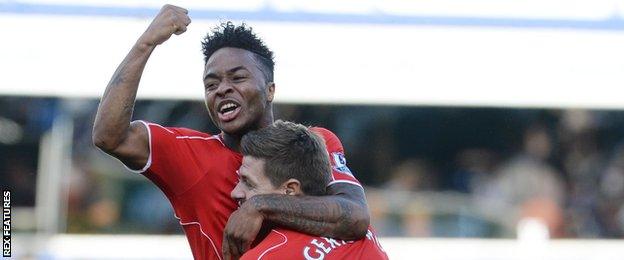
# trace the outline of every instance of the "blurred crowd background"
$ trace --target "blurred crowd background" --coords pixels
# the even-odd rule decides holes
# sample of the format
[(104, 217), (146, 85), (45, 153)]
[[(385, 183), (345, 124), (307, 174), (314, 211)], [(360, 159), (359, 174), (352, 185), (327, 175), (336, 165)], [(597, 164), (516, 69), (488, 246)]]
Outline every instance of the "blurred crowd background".
[(624, 0), (447, 0), (372, 1), (344, 0), (190, 0), (178, 1), (156, 0), (0, 0), (0, 57), (0, 150), (0, 189), (11, 189), (14, 257), (52, 259), (185, 259), (191, 257), (182, 229), (163, 193), (143, 176), (129, 171), (116, 160), (94, 147), (90, 138), (99, 99), (116, 67), (164, 3), (186, 7), (193, 22), (183, 35), (173, 36), (152, 55), (142, 76), (133, 118), (217, 134), (201, 100), (203, 62), (200, 43), (210, 29), (224, 21), (247, 22), (276, 54), (275, 80), (278, 86), (274, 110), (277, 118), (333, 130), (345, 146), (348, 167), (364, 185), (374, 228), (391, 259), (414, 259), (414, 251), (426, 259), (621, 259), (624, 254), (624, 125)]
[[(547, 228), (552, 238), (623, 238), (624, 232), (624, 111), (497, 108), (399, 106), (371, 106), (276, 104), (276, 117), (308, 125), (323, 126), (335, 132), (341, 139), (346, 151), (348, 166), (365, 187), (374, 226), (381, 236), (430, 237), (472, 237), (503, 238), (516, 236), (518, 223), (524, 219), (537, 219)], [(0, 178), (12, 191), (13, 204), (23, 217), (16, 220), (16, 230), (23, 232), (35, 231), (34, 208), (40, 163), (42, 139), (60, 116), (72, 122), (71, 169), (64, 174), (62, 188), (67, 196), (66, 217), (63, 233), (112, 233), (177, 234), (182, 232), (164, 195), (143, 176), (126, 171), (118, 162), (95, 148), (91, 142), (91, 131), (98, 100), (1, 96), (0, 101)], [(217, 133), (200, 101), (142, 100), (137, 102), (134, 117), (168, 126), (186, 127), (206, 132)]]

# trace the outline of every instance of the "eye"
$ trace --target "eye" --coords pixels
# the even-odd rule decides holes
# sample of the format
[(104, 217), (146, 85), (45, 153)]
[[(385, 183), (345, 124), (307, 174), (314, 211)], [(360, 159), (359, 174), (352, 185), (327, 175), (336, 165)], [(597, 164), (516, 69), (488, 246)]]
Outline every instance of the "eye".
[(206, 90), (209, 91), (215, 90), (217, 87), (218, 86), (217, 83), (213, 82), (206, 84), (205, 87)]
[(234, 76), (232, 80), (236, 83), (238, 83), (242, 82), (247, 78), (244, 76)]
[(251, 189), (255, 188), (254, 187), (250, 182), (245, 179), (244, 182), (245, 185)]
[(239, 182), (241, 182), (247, 187), (252, 190), (253, 186), (248, 180), (248, 179), (243, 176), (242, 175), (239, 179)]

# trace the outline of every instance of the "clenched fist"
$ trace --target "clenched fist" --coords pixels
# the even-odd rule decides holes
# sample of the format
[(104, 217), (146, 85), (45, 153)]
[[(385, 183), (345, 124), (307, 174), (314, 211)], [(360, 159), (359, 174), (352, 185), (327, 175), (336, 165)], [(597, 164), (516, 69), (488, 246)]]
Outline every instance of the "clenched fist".
[(167, 4), (162, 7), (160, 11), (143, 34), (139, 40), (139, 42), (150, 46), (155, 46), (164, 42), (170, 38), (172, 34), (180, 35), (186, 31), (188, 26), (191, 22), (191, 21), (188, 15), (188, 10), (177, 6)]

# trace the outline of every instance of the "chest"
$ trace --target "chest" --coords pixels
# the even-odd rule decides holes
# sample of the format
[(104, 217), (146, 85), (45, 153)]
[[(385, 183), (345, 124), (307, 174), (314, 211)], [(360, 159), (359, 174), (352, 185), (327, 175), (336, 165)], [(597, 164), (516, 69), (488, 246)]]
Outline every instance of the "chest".
[(174, 199), (174, 207), (179, 215), (185, 215), (191, 219), (204, 219), (209, 217), (224, 220), (237, 208), (236, 202), (231, 198), (230, 193), (234, 188), (238, 180), (238, 176), (237, 171), (240, 167), (242, 160), (241, 155), (223, 147), (199, 146), (189, 147), (188, 164), (182, 170), (188, 170), (192, 179), (185, 191)]

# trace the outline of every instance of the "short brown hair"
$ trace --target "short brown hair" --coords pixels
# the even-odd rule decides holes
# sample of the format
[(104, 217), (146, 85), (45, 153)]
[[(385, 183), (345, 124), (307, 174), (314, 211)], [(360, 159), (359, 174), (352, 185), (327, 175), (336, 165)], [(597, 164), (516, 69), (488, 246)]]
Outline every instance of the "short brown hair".
[(313, 133), (306, 127), (302, 125), (290, 122), (278, 120), (267, 127), (247, 133), (241, 140), (241, 151), (244, 156), (250, 156), (265, 160), (264, 170), (266, 175), (274, 186), (276, 187), (291, 178), (296, 179), (301, 183), (302, 191), (308, 195), (321, 195), (325, 194), (327, 184), (329, 183), (331, 170), (328, 155), (324, 142), (321, 137)]

